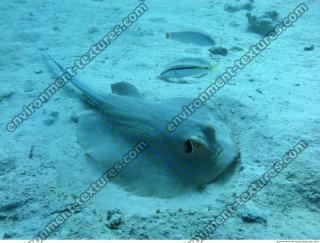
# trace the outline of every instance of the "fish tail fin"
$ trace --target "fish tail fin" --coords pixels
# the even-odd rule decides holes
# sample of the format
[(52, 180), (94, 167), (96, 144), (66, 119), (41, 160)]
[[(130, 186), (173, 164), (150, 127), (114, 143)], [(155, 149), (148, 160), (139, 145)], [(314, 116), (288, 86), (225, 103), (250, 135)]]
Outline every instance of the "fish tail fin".
[(219, 65), (219, 63), (217, 63), (207, 66), (208, 70), (211, 71), (218, 67)]
[(170, 38), (170, 34), (171, 33), (167, 32), (165, 34), (166, 39), (169, 39)]

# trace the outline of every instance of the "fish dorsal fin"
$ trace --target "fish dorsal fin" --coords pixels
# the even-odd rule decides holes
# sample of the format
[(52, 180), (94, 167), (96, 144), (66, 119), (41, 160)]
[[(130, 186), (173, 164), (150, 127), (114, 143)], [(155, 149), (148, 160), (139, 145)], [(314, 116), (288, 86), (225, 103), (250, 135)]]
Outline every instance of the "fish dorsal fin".
[(127, 82), (119, 82), (111, 84), (111, 89), (113, 94), (121, 95), (126, 96), (140, 97), (139, 98), (143, 97), (142, 95), (135, 86)]

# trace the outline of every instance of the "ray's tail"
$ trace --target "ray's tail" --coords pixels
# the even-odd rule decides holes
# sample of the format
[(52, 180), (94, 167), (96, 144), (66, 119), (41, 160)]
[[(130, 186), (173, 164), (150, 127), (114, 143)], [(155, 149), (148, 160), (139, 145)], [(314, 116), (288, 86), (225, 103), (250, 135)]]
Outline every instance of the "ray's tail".
[(96, 104), (100, 103), (100, 102), (102, 99), (102, 94), (98, 93), (100, 92), (95, 91), (91, 88), (83, 81), (74, 77), (76, 75), (73, 75), (65, 68), (59, 63), (45, 50), (44, 51), (49, 58), (59, 69), (62, 73), (69, 74), (71, 77), (70, 82), (78, 88), (90, 101)]

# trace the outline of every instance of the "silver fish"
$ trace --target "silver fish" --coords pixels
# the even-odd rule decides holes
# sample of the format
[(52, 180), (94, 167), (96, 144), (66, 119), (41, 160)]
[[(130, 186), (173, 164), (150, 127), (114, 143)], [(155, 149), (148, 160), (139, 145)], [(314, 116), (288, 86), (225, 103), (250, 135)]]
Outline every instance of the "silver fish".
[(217, 64), (206, 66), (197, 65), (191, 64), (183, 64), (181, 65), (176, 65), (169, 68), (164, 71), (160, 74), (160, 78), (164, 80), (166, 80), (172, 78), (179, 78), (195, 76), (201, 76), (208, 73), (214, 69), (217, 65)]
[(215, 42), (210, 35), (204, 32), (188, 30), (189, 31), (170, 32), (166, 33), (166, 37), (167, 39), (171, 39), (179, 41), (186, 43), (191, 43), (196, 44), (202, 46), (211, 46), (215, 45)]

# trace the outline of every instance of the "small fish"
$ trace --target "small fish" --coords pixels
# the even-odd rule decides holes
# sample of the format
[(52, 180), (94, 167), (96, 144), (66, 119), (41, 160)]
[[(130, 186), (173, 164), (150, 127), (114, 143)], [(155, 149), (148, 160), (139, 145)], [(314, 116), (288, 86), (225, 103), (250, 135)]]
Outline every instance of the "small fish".
[(179, 65), (173, 66), (167, 69), (160, 74), (160, 79), (165, 80), (167, 80), (171, 78), (180, 78), (192, 76), (200, 76), (213, 70), (218, 64), (211, 65), (207, 66), (194, 65), (182, 64), (184, 65)]
[(202, 46), (211, 46), (215, 45), (215, 41), (212, 39), (210, 35), (204, 32), (194, 31), (191, 30), (189, 31), (169, 32), (165, 34), (167, 39), (171, 39), (179, 41), (186, 43), (191, 43), (196, 44)]

